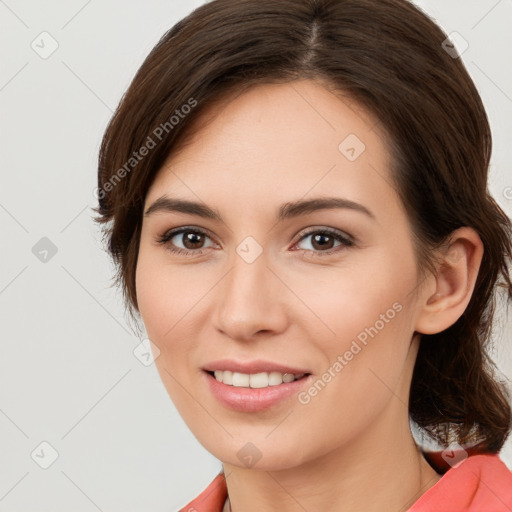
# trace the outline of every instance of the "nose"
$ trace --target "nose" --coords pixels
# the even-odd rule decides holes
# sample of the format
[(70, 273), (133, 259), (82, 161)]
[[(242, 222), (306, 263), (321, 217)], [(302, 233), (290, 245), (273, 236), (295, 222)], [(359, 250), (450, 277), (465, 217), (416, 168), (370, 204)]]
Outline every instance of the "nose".
[(230, 338), (241, 341), (252, 339), (255, 335), (260, 333), (275, 334), (282, 332), (286, 329), (288, 320), (287, 310), (285, 302), (287, 296), (285, 287), (273, 270), (269, 266), (264, 252), (254, 261), (250, 264), (236, 253), (233, 259), (233, 264), (229, 272), (225, 276), (217, 288), (214, 322), (217, 329)]

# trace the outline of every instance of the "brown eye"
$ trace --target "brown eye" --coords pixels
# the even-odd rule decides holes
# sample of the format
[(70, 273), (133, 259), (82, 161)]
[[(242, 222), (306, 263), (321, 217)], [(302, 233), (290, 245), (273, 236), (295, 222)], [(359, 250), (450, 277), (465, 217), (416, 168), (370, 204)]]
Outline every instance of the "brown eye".
[(334, 238), (330, 235), (320, 234), (316, 234), (312, 236), (312, 244), (311, 244), (314, 248), (322, 250), (323, 249), (331, 249), (334, 245)]
[[(347, 247), (350, 247), (354, 245), (354, 241), (349, 236), (334, 230), (324, 228), (323, 230), (310, 231), (302, 235), (300, 240), (297, 245), (298, 248), (304, 250), (308, 253), (321, 256), (323, 252), (326, 255), (332, 254)], [(309, 239), (311, 240), (307, 243), (303, 244), (303, 242)], [(302, 247), (300, 245), (302, 242)]]
[[(186, 228), (181, 228), (179, 229), (171, 230), (158, 239), (158, 242), (165, 246), (170, 251), (175, 253), (195, 255), (196, 254), (201, 254), (203, 250), (214, 245), (211, 241), (210, 237), (204, 232), (198, 229)], [(209, 245), (206, 245), (209, 240)]]
[(204, 236), (202, 233), (192, 232), (183, 232), (182, 235), (182, 242), (186, 249), (196, 249), (200, 248), (204, 242)]

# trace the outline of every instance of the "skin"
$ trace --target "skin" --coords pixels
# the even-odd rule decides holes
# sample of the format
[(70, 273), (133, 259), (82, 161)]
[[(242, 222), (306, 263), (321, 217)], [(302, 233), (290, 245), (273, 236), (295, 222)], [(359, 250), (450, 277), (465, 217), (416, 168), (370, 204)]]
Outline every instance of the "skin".
[[(392, 183), (385, 134), (373, 116), (350, 100), (330, 92), (318, 82), (303, 80), (291, 83), (259, 85), (221, 105), (211, 107), (202, 114), (211, 121), (198, 127), (191, 141), (171, 156), (158, 172), (145, 200), (145, 210), (163, 195), (203, 202), (221, 213), (224, 222), (176, 212), (157, 212), (144, 216), (137, 267), (136, 284), (139, 310), (149, 337), (160, 351), (155, 364), (175, 406), (200, 443), (223, 463), (233, 512), (298, 511), (404, 511), (441, 478), (422, 457), (410, 431), (407, 405), (410, 385), (421, 334), (439, 332), (453, 324), (465, 309), (471, 297), (483, 251), (481, 241), (473, 230), (464, 227), (454, 233), (436, 273), (420, 279), (409, 221)], [(202, 365), (226, 357), (243, 360), (264, 359), (308, 369), (316, 382), (366, 327), (372, 326), (397, 302), (403, 308), (305, 405), (294, 396), (260, 413), (235, 412), (219, 403), (205, 384)], [(351, 209), (323, 209), (276, 223), (276, 211), (285, 202), (329, 196), (342, 197), (366, 206), (375, 218)], [(165, 245), (157, 242), (166, 231), (183, 226), (202, 228), (211, 234), (196, 241), (189, 255), (171, 253), (169, 246), (187, 248), (182, 232)], [(334, 238), (327, 238), (328, 246), (315, 245), (313, 235), (329, 227), (354, 238), (354, 245), (346, 246)], [(365, 145), (365, 150), (352, 162), (338, 147), (349, 134), (355, 134)], [(254, 238), (264, 251), (249, 264), (235, 250), (248, 235)], [(261, 457), (254, 466), (246, 466), (236, 453), (250, 441)]]

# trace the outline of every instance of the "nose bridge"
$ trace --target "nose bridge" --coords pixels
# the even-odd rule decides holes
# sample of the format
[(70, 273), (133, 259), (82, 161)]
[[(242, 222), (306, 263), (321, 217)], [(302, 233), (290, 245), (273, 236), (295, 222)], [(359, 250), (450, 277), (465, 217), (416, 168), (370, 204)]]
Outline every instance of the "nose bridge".
[(272, 285), (269, 281), (269, 274), (271, 274), (267, 267), (268, 263), (266, 255), (262, 253), (256, 256), (251, 248), (240, 256), (241, 248), (245, 248), (241, 245), (237, 249), (236, 253), (232, 259), (232, 267), (227, 277), (223, 293), (226, 305), (229, 305), (231, 312), (238, 308), (241, 314), (245, 308), (257, 308), (261, 310), (268, 306), (269, 292)]
[(246, 240), (237, 247), (232, 259), (230, 270), (225, 277), (216, 297), (216, 319), (217, 327), (231, 337), (240, 339), (248, 338), (260, 330), (275, 331), (284, 328), (285, 314), (277, 299), (281, 295), (276, 290), (276, 278), (267, 266), (269, 264), (267, 255), (250, 240)]

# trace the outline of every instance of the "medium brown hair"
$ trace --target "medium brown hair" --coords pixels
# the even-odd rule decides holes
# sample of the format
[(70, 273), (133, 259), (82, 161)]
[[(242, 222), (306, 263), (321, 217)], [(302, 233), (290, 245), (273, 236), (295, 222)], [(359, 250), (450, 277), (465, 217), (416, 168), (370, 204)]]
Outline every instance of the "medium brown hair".
[(477, 91), (460, 58), (445, 51), (447, 36), (425, 13), (405, 0), (215, 0), (199, 7), (165, 33), (143, 63), (121, 101), (104, 134), (99, 155), (97, 221), (103, 224), (110, 254), (117, 266), (116, 283), (122, 287), (127, 308), (135, 319), (138, 310), (135, 277), (144, 202), (149, 186), (168, 155), (177, 151), (192, 123), (206, 107), (231, 94), (238, 94), (259, 83), (285, 83), (300, 79), (316, 80), (358, 102), (379, 119), (388, 137), (393, 163), (390, 173), (412, 223), (419, 266), (425, 272), (434, 270), (433, 250), (441, 246), (455, 229), (466, 225), (475, 229), (484, 244), (484, 255), (471, 301), (459, 321), (441, 333), (422, 336), (411, 385), (409, 415), (430, 437), (445, 446), (454, 441), (483, 453), (499, 452), (511, 428), (511, 411), (505, 386), (498, 380), (488, 352), (498, 287), (504, 288), (507, 302), (512, 299), (512, 287), (508, 265), (512, 257), (511, 222), (488, 193), (487, 183), (491, 146), (491, 134), (487, 116)]

